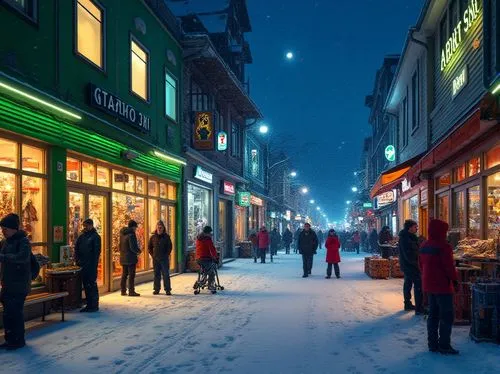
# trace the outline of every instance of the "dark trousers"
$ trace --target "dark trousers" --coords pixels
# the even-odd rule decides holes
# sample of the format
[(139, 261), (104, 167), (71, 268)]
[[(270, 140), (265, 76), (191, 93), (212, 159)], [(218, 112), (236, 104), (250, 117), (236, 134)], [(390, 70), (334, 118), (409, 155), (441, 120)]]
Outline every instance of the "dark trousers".
[(360, 243), (355, 243), (355, 249), (358, 255), (360, 252)]
[(0, 296), (3, 307), (3, 322), (5, 334), (5, 341), (11, 345), (21, 345), (25, 343), (24, 311), (24, 304), (26, 297), (26, 293), (16, 293), (2, 292)]
[(421, 274), (406, 274), (405, 272), (404, 279), (403, 291), (404, 297), (404, 301), (405, 305), (411, 304), (412, 295), (411, 294), (412, 286), (414, 290), (415, 306), (417, 311), (422, 310), (423, 306), (423, 299)]
[(450, 344), (451, 338), (452, 326), (454, 319), (453, 294), (429, 294), (429, 315), (427, 320), (428, 340), (428, 345), (433, 348), (438, 347), (447, 348)]
[(131, 292), (135, 292), (135, 285), (136, 265), (138, 264), (134, 264), (130, 265), (122, 265), (121, 287), (121, 289), (122, 293), (126, 292), (127, 288), (127, 277), (128, 279), (128, 287), (129, 293)]
[(302, 255), (303, 263), (303, 269), (304, 275), (308, 275), (311, 274), (312, 270), (313, 262), (313, 254), (304, 254)]
[(290, 243), (285, 243), (284, 246), (285, 244), (285, 248), (286, 254), (289, 254), (290, 252)]
[(158, 261), (153, 259), (154, 277), (154, 291), (160, 291), (161, 285), (161, 280), (162, 276), (163, 278), (164, 291), (171, 291), (171, 286), (169, 270), (169, 260), (164, 260)]
[(331, 264), (333, 263), (328, 263), (327, 268), (327, 276), (330, 277), (331, 277), (332, 273), (332, 265), (333, 265), (335, 272), (336, 277), (339, 278), (340, 276), (340, 271), (339, 264), (337, 263)]
[[(266, 258), (266, 254), (267, 248), (259, 248), (259, 253), (261, 261), (261, 263), (265, 263)], [(271, 256), (272, 258), (272, 253)]]
[(208, 279), (208, 285), (209, 289), (215, 289), (215, 278), (214, 261), (209, 259), (207, 259), (201, 260), (201, 259), (197, 261), (201, 268), (200, 270), (202, 274), (206, 274)]
[(85, 291), (87, 306), (87, 308), (93, 309), (97, 309), (99, 306), (99, 295), (97, 283), (97, 269), (90, 269), (90, 271), (84, 268), (82, 271), (82, 281), (83, 287)]

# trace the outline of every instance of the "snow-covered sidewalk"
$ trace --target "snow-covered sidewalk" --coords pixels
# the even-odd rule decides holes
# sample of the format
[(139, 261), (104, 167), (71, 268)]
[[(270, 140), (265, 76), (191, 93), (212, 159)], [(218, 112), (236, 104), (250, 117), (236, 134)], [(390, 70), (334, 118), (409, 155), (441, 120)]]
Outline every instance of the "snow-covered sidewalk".
[(370, 280), (363, 272), (362, 255), (344, 255), (341, 265), (342, 279), (324, 279), (324, 253), (320, 252), (315, 258), (312, 278), (302, 279), (300, 256), (279, 254), (274, 263), (254, 264), (252, 260), (238, 260), (225, 265), (219, 273), (226, 290), (212, 296), (205, 291), (196, 297), (192, 291), (195, 274), (184, 274), (172, 278), (174, 296), (152, 296), (152, 283), (137, 286), (140, 298), (123, 297), (116, 293), (101, 297), (101, 312), (94, 314), (68, 313), (67, 322), (53, 324), (28, 333), (26, 348), (16, 352), (1, 352), (0, 373), (208, 373), (230, 372), (239, 373), (392, 373), (425, 372), (490, 374), (498, 371), (500, 363), (500, 346), (491, 344), (475, 344), (468, 339), (468, 327), (454, 327), (453, 343), (463, 353), (457, 357), (445, 357), (427, 352), (424, 319), (402, 311), (401, 280)]

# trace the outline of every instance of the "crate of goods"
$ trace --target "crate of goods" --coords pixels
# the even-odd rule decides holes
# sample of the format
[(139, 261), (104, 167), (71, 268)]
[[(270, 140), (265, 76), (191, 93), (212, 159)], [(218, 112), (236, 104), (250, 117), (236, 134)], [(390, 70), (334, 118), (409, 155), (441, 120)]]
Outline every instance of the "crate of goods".
[(458, 254), (465, 258), (487, 260), (497, 260), (497, 244), (495, 239), (491, 239), (483, 240), (471, 238), (466, 238), (458, 242), (456, 249), (457, 253)]
[(370, 277), (374, 278), (375, 279), (388, 279), (390, 276), (390, 261), (387, 259), (378, 258), (374, 258), (370, 260)]
[(243, 241), (239, 243), (238, 242), (239, 248), (239, 257), (242, 258), (251, 258), (253, 257), (252, 248), (253, 244), (249, 241)]
[(364, 271), (366, 275), (369, 275), (370, 273), (370, 260), (373, 258), (371, 257), (365, 257), (364, 260)]
[(475, 283), (472, 288), (472, 323), (470, 335), (473, 340), (478, 341), (487, 341), (500, 343), (500, 283)]
[(392, 257), (389, 259), (390, 263), (390, 273), (392, 278), (404, 278), (404, 273), (401, 271), (398, 257)]
[(454, 299), (454, 310), (455, 314), (454, 323), (456, 325), (467, 325), (471, 324), (472, 316), (472, 306), (471, 285), (468, 283), (459, 283), (458, 287), (453, 295)]

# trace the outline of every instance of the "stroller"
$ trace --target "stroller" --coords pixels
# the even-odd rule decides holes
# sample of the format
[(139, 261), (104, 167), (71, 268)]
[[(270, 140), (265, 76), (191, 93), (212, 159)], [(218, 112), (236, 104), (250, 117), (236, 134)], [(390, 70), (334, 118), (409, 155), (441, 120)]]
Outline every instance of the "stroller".
[[(224, 287), (220, 283), (218, 275), (217, 266), (217, 262), (213, 261), (208, 265), (203, 266), (202, 262), (198, 262), (200, 266), (198, 273), (198, 277), (197, 281), (193, 284), (194, 294), (196, 295), (200, 294), (201, 290), (207, 288), (212, 294), (216, 294), (217, 290), (224, 290)], [(209, 281), (211, 277), (214, 278), (212, 282)]]

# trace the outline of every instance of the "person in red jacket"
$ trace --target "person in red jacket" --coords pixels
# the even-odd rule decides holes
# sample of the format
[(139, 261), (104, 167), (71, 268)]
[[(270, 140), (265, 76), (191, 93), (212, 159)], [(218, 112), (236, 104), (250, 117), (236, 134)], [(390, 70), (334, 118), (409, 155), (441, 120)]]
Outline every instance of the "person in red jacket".
[[(218, 255), (215, 247), (212, 240), (212, 228), (209, 226), (205, 226), (202, 232), (197, 238), (196, 243), (196, 252), (195, 256), (196, 260), (201, 267), (206, 269), (210, 268), (213, 262), (218, 262)], [(208, 275), (208, 284), (210, 290), (215, 290), (215, 273), (211, 271)]]
[(265, 263), (266, 257), (266, 252), (268, 249), (270, 243), (270, 239), (269, 234), (265, 226), (262, 226), (257, 236), (258, 238), (258, 243), (259, 251), (261, 259), (261, 263)]
[(428, 347), (431, 352), (439, 352), (443, 354), (458, 354), (459, 352), (452, 347), (450, 342), (451, 338), (452, 326), (454, 318), (453, 299), (454, 288), (457, 284), (457, 273), (454, 263), (452, 246), (447, 242), (446, 237), (449, 225), (445, 222), (440, 220), (435, 219), (430, 221), (428, 231), (429, 235), (429, 239), (422, 244), (419, 251), (419, 262), (422, 273), (423, 291), (427, 293), (429, 298), (429, 314), (427, 322), (428, 338)]
[(339, 251), (340, 247), (340, 242), (335, 230), (331, 229), (328, 234), (325, 246), (327, 250), (326, 255), (326, 262), (328, 262), (326, 279), (330, 279), (332, 274), (332, 265), (334, 266), (336, 278), (339, 279), (340, 275), (339, 263), (341, 262)]

